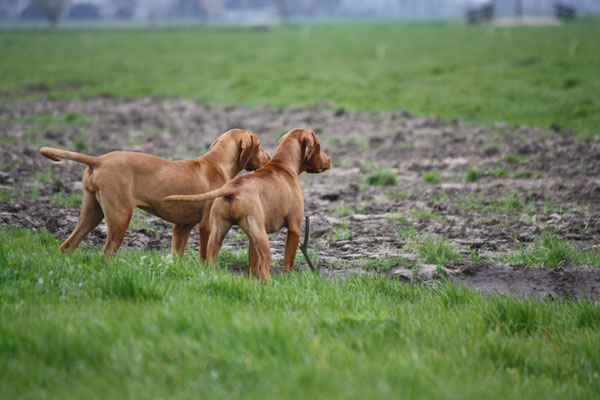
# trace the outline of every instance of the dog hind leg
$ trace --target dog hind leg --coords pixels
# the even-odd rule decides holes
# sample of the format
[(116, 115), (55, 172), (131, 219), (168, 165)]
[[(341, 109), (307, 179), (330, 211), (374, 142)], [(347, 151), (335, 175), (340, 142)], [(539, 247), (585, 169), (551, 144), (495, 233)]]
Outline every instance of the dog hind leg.
[(171, 252), (172, 256), (179, 255), (179, 257), (183, 258), (188, 240), (192, 230), (196, 224), (174, 224), (173, 229), (172, 245)]
[(83, 193), (83, 198), (80, 215), (76, 228), (60, 247), (62, 251), (76, 248), (81, 241), (86, 237), (88, 233), (98, 225), (102, 220), (104, 216), (102, 209), (92, 192), (90, 192), (84, 188)]
[(209, 215), (203, 215), (202, 219), (199, 225), (199, 257), (200, 261), (206, 261), (208, 253), (208, 243), (211, 231), (210, 226)]
[(101, 192), (99, 194), (99, 202), (104, 213), (108, 229), (108, 233), (104, 249), (104, 253), (108, 258), (112, 257), (120, 246), (127, 230), (133, 213), (133, 208), (132, 201), (126, 198), (121, 197), (117, 198), (106, 195)]
[(210, 235), (208, 240), (207, 249), (207, 261), (213, 265), (217, 265), (217, 258), (225, 236), (231, 227), (232, 226), (231, 222), (221, 219), (217, 221), (217, 218), (213, 218), (211, 225)]
[(266, 280), (270, 280), (270, 270), (271, 256), (268, 236), (265, 230), (263, 218), (258, 219), (253, 216), (247, 217), (247, 219), (240, 221), (240, 226), (248, 236), (252, 242), (260, 260), (260, 278)]

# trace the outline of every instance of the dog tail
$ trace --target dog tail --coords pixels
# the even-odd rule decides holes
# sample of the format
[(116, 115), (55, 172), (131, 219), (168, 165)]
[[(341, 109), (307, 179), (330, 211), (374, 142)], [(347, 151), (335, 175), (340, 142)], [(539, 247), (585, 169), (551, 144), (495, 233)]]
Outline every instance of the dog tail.
[(208, 192), (202, 194), (194, 195), (173, 195), (163, 198), (163, 201), (168, 202), (198, 202), (215, 199), (215, 198), (229, 196), (235, 193), (235, 189), (229, 188), (224, 187), (219, 189)]
[(99, 165), (99, 161), (97, 157), (87, 155), (70, 151), (63, 150), (47, 147), (43, 147), (39, 150), (41, 154), (50, 159), (56, 161), (61, 161), (62, 158), (67, 159), (81, 163), (86, 165), (90, 167), (95, 167)]

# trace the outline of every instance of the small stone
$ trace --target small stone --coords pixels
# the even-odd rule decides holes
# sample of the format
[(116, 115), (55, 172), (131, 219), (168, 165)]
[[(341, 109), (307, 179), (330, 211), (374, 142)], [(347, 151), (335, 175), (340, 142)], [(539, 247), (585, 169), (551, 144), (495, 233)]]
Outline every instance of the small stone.
[(327, 223), (333, 225), (339, 223), (339, 219), (335, 218), (336, 217), (325, 216), (324, 218)]
[(500, 122), (496, 122), (492, 125), (494, 129), (503, 130), (507, 129), (508, 128), (508, 124), (507, 122), (499, 121)]
[[(456, 275), (458, 271), (444, 267), (441, 267), (441, 271), (443, 271), (447, 276)], [(440, 276), (440, 274), (438, 271), (438, 276), (443, 277), (443, 275)]]
[(391, 274), (392, 276), (397, 277), (401, 280), (406, 281), (412, 281), (413, 277), (413, 271), (403, 266), (400, 266), (396, 267), (391, 270)]
[(438, 267), (437, 265), (429, 264), (422, 264), (419, 268), (417, 275), (417, 277), (423, 281), (427, 281), (431, 280), (439, 278), (438, 277)]

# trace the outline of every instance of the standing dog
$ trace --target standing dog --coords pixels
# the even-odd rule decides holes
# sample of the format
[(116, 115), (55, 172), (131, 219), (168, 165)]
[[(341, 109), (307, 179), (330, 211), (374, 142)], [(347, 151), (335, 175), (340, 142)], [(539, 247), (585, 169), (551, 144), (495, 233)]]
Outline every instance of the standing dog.
[[(319, 141), (312, 131), (301, 129), (294, 129), (283, 136), (273, 157), (266, 165), (253, 173), (236, 178), (221, 188), (205, 194), (169, 196), (163, 200), (168, 201), (202, 202), (215, 199), (211, 209), (210, 220), (211, 231), (208, 246), (207, 258), (209, 262), (216, 263), (218, 253), (225, 235), (233, 224), (238, 224), (249, 237), (249, 274), (269, 281), (271, 255), (267, 233), (276, 232), (284, 226), (288, 228), (284, 260), (284, 272), (288, 273), (293, 269), (295, 255), (297, 250), (304, 207), (302, 193), (298, 176), (305, 171), (309, 173), (319, 173), (331, 168), (331, 158), (321, 150)], [(260, 275), (257, 269), (260, 257)]]
[(130, 222), (134, 206), (138, 207), (174, 224), (172, 243), (172, 252), (183, 256), (190, 233), (194, 226), (200, 222), (200, 259), (205, 260), (210, 227), (208, 222), (211, 202), (200, 203), (185, 208), (161, 200), (166, 196), (177, 193), (197, 194), (214, 190), (221, 187), (243, 169), (252, 171), (262, 167), (271, 157), (261, 149), (259, 139), (252, 133), (246, 130), (234, 129), (221, 135), (211, 146), (205, 155), (193, 160), (173, 161), (142, 153), (126, 152), (113, 152), (97, 157), (46, 147), (40, 150), (41, 154), (55, 161), (59, 161), (63, 158), (79, 162), (88, 166), (83, 175), (83, 200), (79, 220), (74, 231), (60, 247), (61, 250), (75, 248), (93, 228), (106, 218), (108, 233), (103, 252), (110, 257), (120, 246)]

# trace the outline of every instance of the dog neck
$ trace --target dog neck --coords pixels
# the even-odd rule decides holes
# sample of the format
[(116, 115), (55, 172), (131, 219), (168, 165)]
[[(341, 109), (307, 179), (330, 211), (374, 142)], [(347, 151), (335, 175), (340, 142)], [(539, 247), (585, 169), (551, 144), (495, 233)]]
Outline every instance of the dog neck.
[(280, 165), (292, 170), (296, 175), (300, 175), (303, 171), (302, 166), (303, 162), (302, 147), (297, 140), (287, 140), (281, 143), (280, 143), (270, 161), (269, 164), (276, 165)]
[[(234, 147), (225, 143), (217, 143), (208, 153), (203, 156), (214, 160), (213, 165), (219, 165), (225, 177), (229, 180), (236, 176), (241, 170), (239, 166), (239, 150), (236, 148), (229, 148)], [(230, 156), (235, 153), (235, 158)]]

